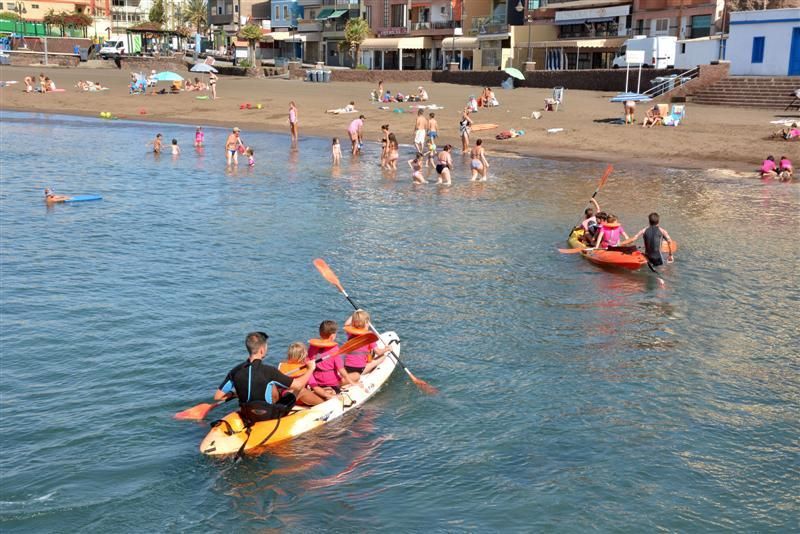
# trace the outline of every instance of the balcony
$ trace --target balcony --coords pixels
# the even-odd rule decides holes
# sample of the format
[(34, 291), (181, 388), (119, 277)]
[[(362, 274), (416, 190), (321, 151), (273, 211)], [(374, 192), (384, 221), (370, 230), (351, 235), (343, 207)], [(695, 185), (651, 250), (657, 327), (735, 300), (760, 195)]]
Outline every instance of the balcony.
[(402, 26), (397, 26), (393, 27), (381, 27), (376, 29), (376, 33), (378, 37), (400, 36), (404, 36), (409, 34), (409, 28)]
[(297, 19), (297, 31), (302, 32), (318, 32), (322, 31), (322, 22), (309, 19)]
[(492, 17), (479, 17), (472, 19), (472, 24), (470, 33), (473, 35), (498, 34), (505, 34), (509, 32), (509, 26), (505, 18), (501, 19)]
[(415, 36), (424, 35), (452, 35), (455, 28), (461, 27), (460, 21), (446, 21), (442, 22), (410, 22), (410, 33)]

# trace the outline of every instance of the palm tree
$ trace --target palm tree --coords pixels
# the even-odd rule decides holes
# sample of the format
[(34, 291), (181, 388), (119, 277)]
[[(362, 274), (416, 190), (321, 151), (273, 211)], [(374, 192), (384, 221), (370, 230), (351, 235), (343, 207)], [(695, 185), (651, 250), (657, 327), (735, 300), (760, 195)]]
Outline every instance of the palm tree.
[(341, 48), (349, 51), (353, 60), (353, 66), (357, 68), (362, 43), (370, 35), (370, 30), (368, 22), (364, 19), (359, 17), (351, 19), (347, 21), (344, 33), (344, 39), (341, 44)]
[(189, 0), (183, 11), (183, 18), (184, 22), (188, 23), (196, 29), (196, 33), (202, 33), (206, 26), (208, 18), (208, 5), (206, 0)]
[(263, 38), (262, 28), (260, 26), (253, 24), (248, 24), (242, 27), (238, 35), (239, 37), (248, 41), (248, 50), (249, 62), (251, 66), (255, 66), (255, 43)]

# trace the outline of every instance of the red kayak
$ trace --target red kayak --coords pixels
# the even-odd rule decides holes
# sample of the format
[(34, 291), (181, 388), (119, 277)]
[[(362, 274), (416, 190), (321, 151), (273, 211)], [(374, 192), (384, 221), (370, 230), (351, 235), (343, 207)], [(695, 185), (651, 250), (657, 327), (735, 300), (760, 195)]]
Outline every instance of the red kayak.
[(637, 250), (629, 252), (624, 251), (597, 249), (589, 249), (581, 251), (582, 256), (594, 264), (605, 267), (622, 268), (632, 270), (637, 270), (647, 264), (647, 260), (644, 254)]

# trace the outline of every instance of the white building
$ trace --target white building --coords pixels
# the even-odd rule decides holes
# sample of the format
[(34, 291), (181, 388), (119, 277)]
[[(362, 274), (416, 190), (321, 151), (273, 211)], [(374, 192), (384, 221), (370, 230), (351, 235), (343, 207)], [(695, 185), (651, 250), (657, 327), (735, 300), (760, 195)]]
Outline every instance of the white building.
[(800, 76), (800, 8), (787, 8), (756, 11), (733, 12), (730, 16), (730, 25), (726, 56), (731, 63), (731, 75), (742, 75)]
[(693, 68), (699, 65), (709, 64), (714, 61), (725, 60), (727, 35), (717, 34), (717, 35), (692, 39), (683, 39), (677, 41), (675, 61), (675, 68), (684, 70)]

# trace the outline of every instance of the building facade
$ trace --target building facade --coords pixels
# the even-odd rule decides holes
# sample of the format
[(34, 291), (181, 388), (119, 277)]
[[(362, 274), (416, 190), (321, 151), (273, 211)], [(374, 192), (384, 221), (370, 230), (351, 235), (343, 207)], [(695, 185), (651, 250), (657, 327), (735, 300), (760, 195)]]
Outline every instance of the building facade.
[(800, 8), (736, 12), (730, 14), (730, 26), (727, 44), (727, 59), (731, 62), (730, 71), (732, 75), (800, 76)]

